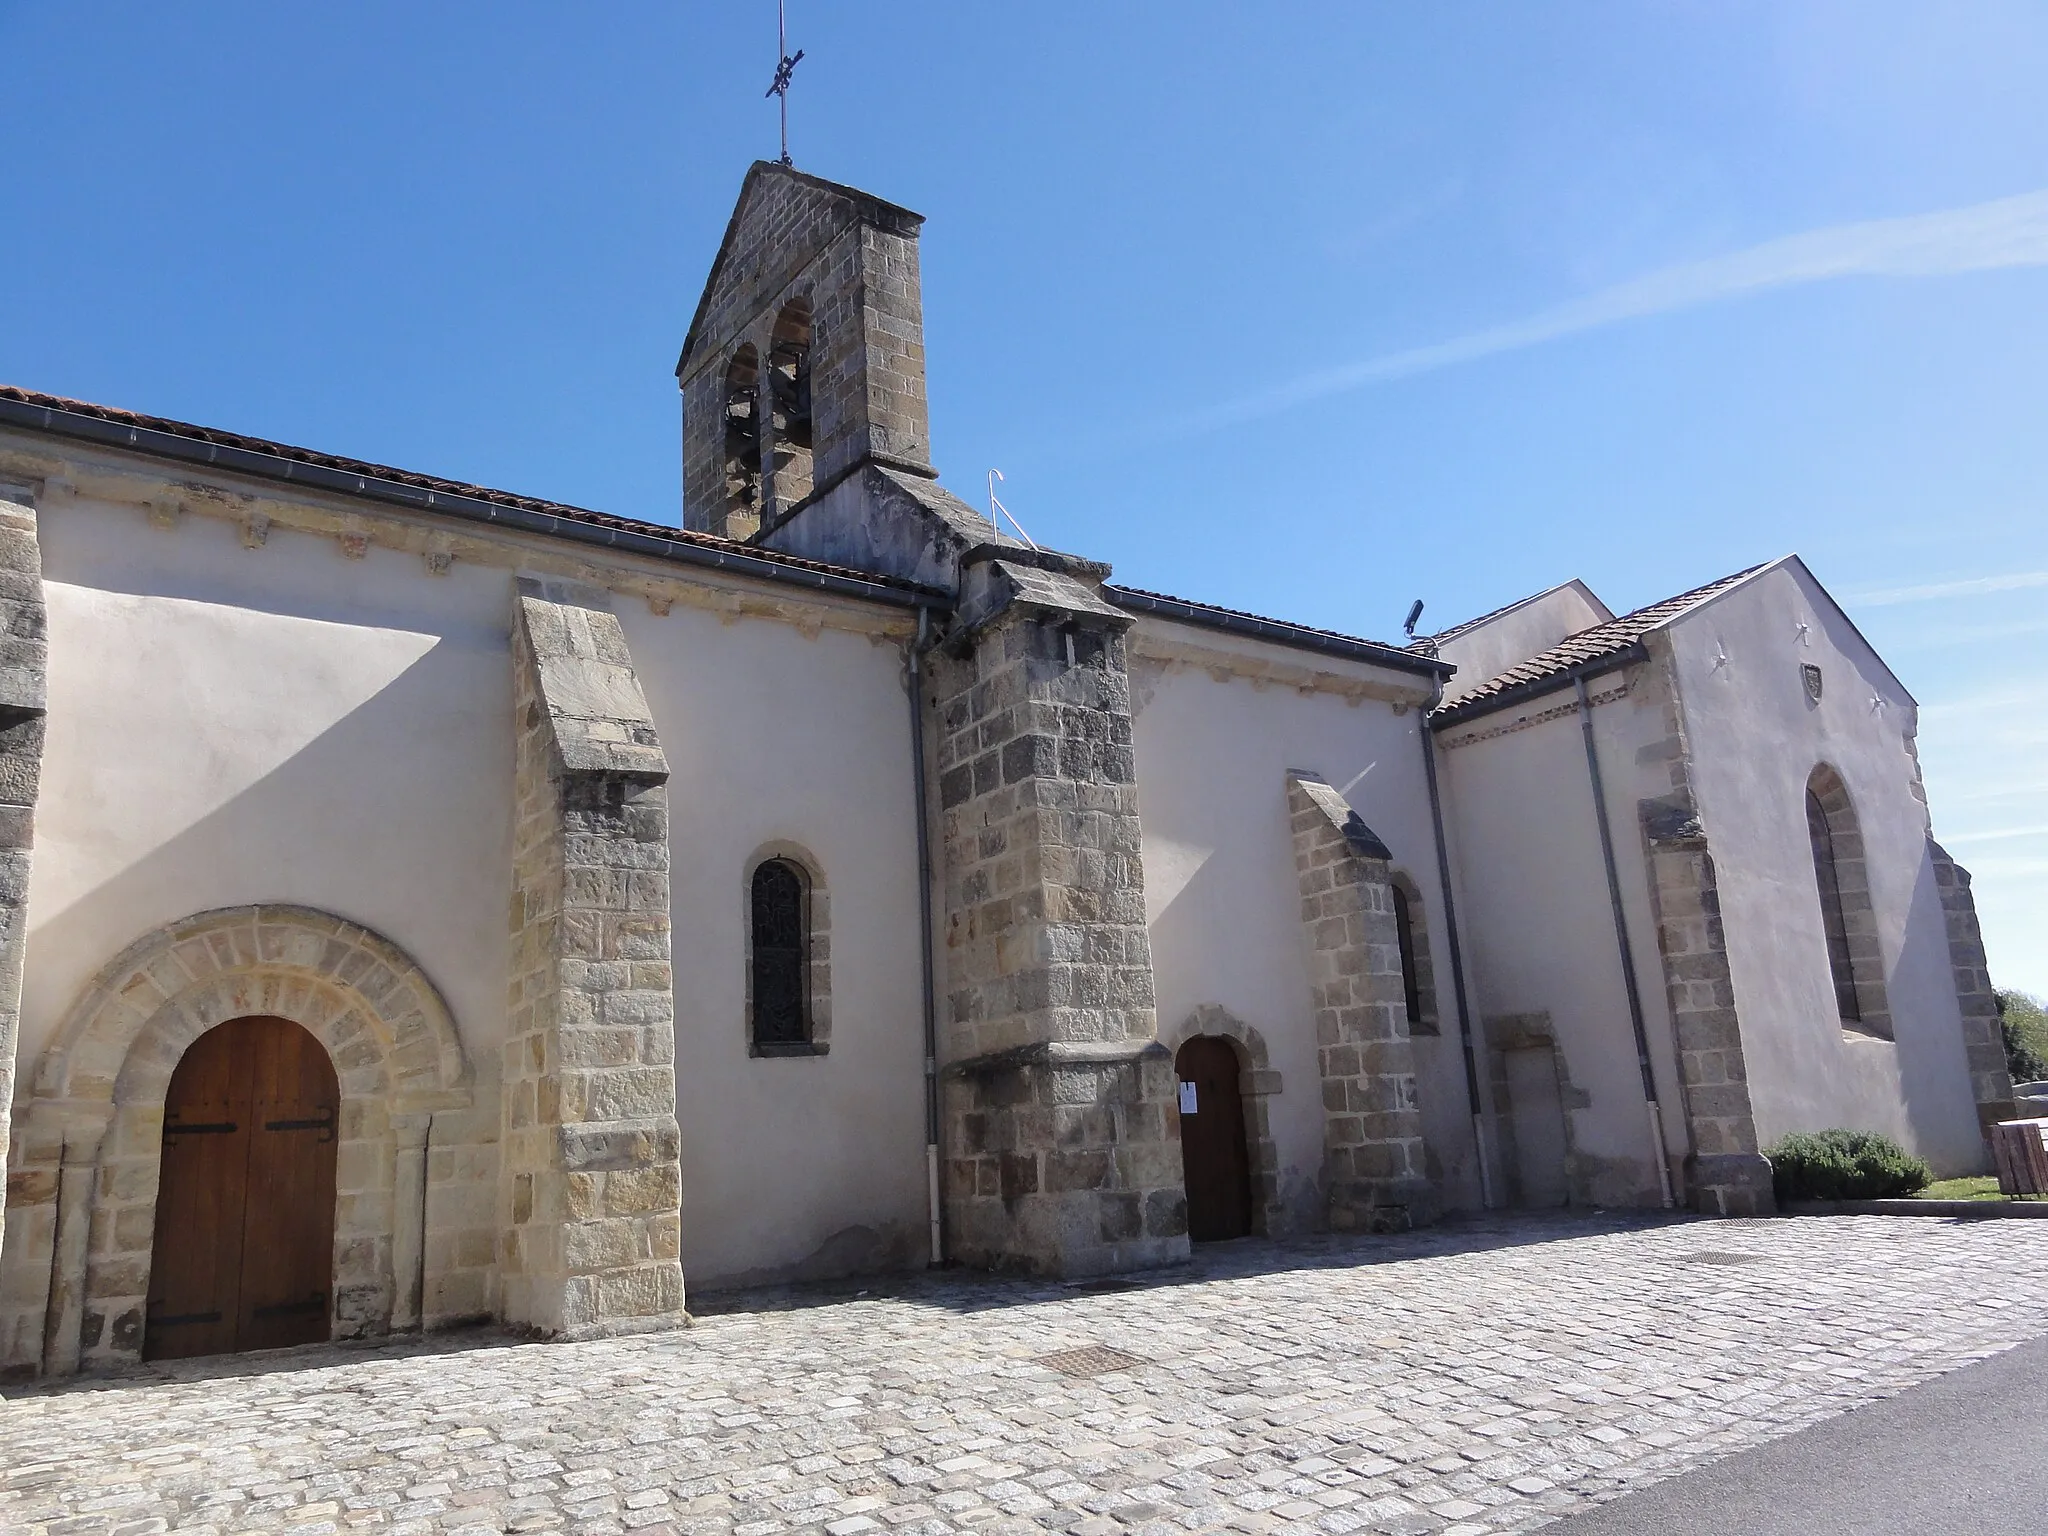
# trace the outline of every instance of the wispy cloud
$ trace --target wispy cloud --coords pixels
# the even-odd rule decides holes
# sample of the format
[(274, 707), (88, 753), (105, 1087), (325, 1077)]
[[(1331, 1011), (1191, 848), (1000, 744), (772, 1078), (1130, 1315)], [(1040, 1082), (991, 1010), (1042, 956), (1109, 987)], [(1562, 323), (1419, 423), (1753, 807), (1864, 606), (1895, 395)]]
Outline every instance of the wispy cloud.
[(1853, 595), (1849, 601), (1865, 606), (1885, 606), (1990, 594), (2007, 591), (2048, 587), (2048, 571), (2019, 572), (1879, 590)]
[(2004, 828), (1956, 834), (1946, 837), (1941, 841), (1957, 844), (2048, 837), (2048, 825), (2036, 825)]
[(2005, 642), (2024, 636), (2048, 634), (2048, 616), (2002, 624), (1974, 625), (1943, 624), (1937, 627), (1904, 628), (1903, 633), (1890, 637), (1886, 648), (1888, 652), (1913, 653), (1967, 645), (1976, 646)]
[(2048, 682), (2018, 681), (1987, 688), (1975, 693), (1942, 698), (1923, 703), (1920, 708), (1921, 718), (1991, 716), (2002, 717), (2029, 724), (2048, 713)]
[(1918, 215), (1829, 227), (1777, 239), (1722, 256), (1666, 268), (1516, 321), (1442, 342), (1304, 375), (1267, 392), (1232, 402), (1176, 423), (1181, 430), (1198, 430), (1276, 414), (1306, 401), (1538, 344), (1607, 325), (1795, 285), (1851, 276), (1923, 277), (2048, 264), (2048, 188), (1998, 200)]

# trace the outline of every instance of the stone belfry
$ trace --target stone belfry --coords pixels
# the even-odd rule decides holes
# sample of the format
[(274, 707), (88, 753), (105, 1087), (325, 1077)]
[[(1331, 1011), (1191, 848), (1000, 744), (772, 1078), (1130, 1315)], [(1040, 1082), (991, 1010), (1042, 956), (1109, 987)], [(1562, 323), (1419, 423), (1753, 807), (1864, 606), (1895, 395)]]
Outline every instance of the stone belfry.
[(676, 371), (684, 401), (684, 526), (737, 539), (758, 539), (787, 520), (792, 511), (868, 466), (883, 466), (929, 480), (935, 473), (930, 465), (917, 244), (921, 215), (765, 160), (750, 169), (684, 344)]
[(931, 597), (917, 666), (932, 848), (942, 1178), (947, 1254), (964, 1262), (1062, 1275), (1097, 1274), (1174, 1262), (1189, 1253), (1172, 1058), (1157, 1039), (1125, 642), (1130, 619), (1103, 595), (1108, 567), (999, 538), (988, 520), (939, 486), (930, 460), (917, 254), (919, 216), (855, 190), (762, 161), (750, 169), (681, 356), (685, 526), (920, 585)]

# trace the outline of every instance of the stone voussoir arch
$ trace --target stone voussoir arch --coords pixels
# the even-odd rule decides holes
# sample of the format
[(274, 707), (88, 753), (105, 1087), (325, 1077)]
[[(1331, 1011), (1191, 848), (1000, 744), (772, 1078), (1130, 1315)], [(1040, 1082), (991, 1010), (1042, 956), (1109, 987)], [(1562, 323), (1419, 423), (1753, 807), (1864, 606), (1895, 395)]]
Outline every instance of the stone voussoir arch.
[(1280, 1163), (1269, 1112), (1269, 1100), (1281, 1091), (1281, 1073), (1271, 1068), (1267, 1043), (1260, 1031), (1216, 1003), (1199, 1004), (1176, 1025), (1161, 1029), (1159, 1041), (1175, 1054), (1189, 1039), (1205, 1035), (1229, 1040), (1240, 1058), (1242, 1095), (1249, 1154), (1256, 1230), (1271, 1237), (1285, 1234), (1289, 1217), (1280, 1190)]
[(313, 1033), (334, 1060), (340, 1091), (335, 1264), (330, 1318), (337, 1338), (386, 1331), (416, 1263), (418, 1212), (398, 1209), (423, 1199), (423, 1173), (415, 1166), (406, 1192), (397, 1188), (400, 1142), (413, 1147), (428, 1114), (470, 1104), (473, 1077), (448, 1007), (429, 977), (400, 947), (373, 930), (330, 913), (297, 905), (257, 904), (212, 910), (177, 920), (135, 941), (101, 969), (82, 991), (38, 1065), (34, 1102), (60, 1126), (64, 1168), (92, 1167), (86, 1200), (64, 1213), (56, 1239), (46, 1371), (121, 1364), (139, 1358), (146, 1307), (166, 1093), (179, 1059), (198, 1036), (228, 1020), (255, 1015), (282, 1017)]

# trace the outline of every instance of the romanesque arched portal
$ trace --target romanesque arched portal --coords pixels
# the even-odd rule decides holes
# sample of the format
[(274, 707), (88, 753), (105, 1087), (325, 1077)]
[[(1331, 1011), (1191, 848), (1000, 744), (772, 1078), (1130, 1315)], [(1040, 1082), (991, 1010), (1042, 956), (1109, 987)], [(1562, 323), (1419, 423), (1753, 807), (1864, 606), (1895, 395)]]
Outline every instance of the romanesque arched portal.
[(32, 1183), (49, 1191), (51, 1212), (20, 1227), (10, 1218), (8, 1272), (17, 1294), (39, 1266), (50, 1280), (26, 1305), (36, 1313), (2, 1319), (8, 1366), (56, 1374), (136, 1360), (142, 1346), (167, 1090), (178, 1060), (198, 1037), (224, 1021), (258, 1015), (287, 1020), (311, 1033), (332, 1058), (340, 1089), (332, 1321), (337, 1338), (373, 1333), (418, 1321), (426, 1175), (421, 1149), (429, 1115), (469, 1104), (471, 1075), (447, 1006), (426, 974), (397, 945), (366, 928), (309, 907), (266, 905), (221, 909), (178, 920), (133, 943), (98, 973), (75, 1002), (37, 1068), (21, 1162)]

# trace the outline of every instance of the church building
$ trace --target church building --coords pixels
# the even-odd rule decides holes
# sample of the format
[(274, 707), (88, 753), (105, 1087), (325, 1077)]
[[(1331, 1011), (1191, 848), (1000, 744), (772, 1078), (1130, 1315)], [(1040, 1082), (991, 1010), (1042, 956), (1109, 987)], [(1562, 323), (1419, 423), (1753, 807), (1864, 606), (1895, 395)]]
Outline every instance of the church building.
[(1724, 1216), (1771, 1212), (1770, 1142), (1829, 1125), (1884, 1131), (1950, 1176), (1987, 1166), (1981, 1125), (2012, 1100), (1966, 874), (1934, 843), (1915, 753), (1916, 703), (1799, 558), (1787, 556), (1622, 616), (1574, 581), (1427, 639), (1390, 645), (1116, 584), (1103, 563), (1034, 546), (943, 488), (928, 431), (916, 213), (765, 161), (751, 168), (681, 350), (683, 526), (606, 514), (13, 387), (0, 388), (0, 1039), (0, 1372), (34, 1377), (480, 1320), (567, 1338), (681, 1325), (687, 1292), (948, 1264), (1080, 1278), (1174, 1265), (1207, 1240), (1393, 1230), (1494, 1206), (1680, 1206)]

